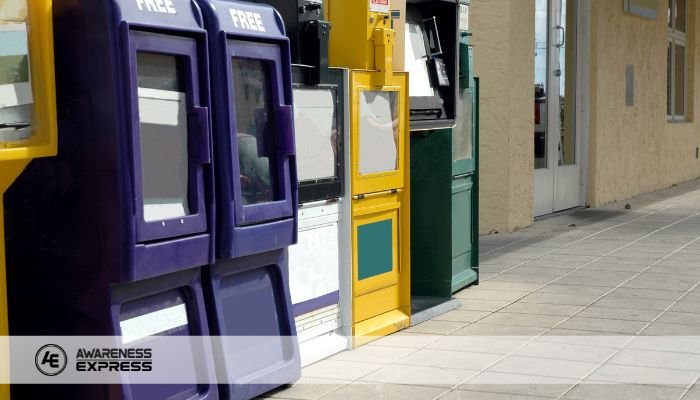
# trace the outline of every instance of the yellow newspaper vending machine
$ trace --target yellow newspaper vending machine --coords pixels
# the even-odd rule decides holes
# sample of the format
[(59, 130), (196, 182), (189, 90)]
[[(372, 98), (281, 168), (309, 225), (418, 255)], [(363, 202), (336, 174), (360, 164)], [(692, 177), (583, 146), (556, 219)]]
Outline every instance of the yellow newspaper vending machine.
[(403, 329), (409, 325), (410, 307), (410, 228), (408, 92), (408, 75), (404, 72), (395, 72), (392, 55), (395, 37), (389, 0), (336, 0), (330, 2), (327, 10), (332, 29), (330, 37), (329, 62), (331, 66), (350, 68), (350, 133), (349, 137), (350, 165), (351, 220), (348, 224), (352, 246), (352, 273), (347, 275), (351, 281), (353, 345), (358, 346), (378, 337)]
[[(9, 332), (8, 323), (5, 259), (4, 212), (2, 196), (31, 160), (35, 158), (55, 155), (57, 150), (56, 105), (53, 48), (52, 9), (50, 0), (0, 0), (0, 336), (7, 336)], [(0, 385), (0, 400), (9, 399), (9, 386)]]

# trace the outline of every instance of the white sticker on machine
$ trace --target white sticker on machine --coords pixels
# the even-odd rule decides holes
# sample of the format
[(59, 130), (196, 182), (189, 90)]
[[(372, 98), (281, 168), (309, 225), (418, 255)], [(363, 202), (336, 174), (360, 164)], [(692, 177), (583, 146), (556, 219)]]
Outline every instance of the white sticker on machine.
[(370, 2), (370, 12), (374, 12), (383, 13), (389, 14), (391, 10), (390, 9), (390, 0), (369, 0)]
[(149, 336), (160, 334), (181, 327), (188, 325), (187, 311), (185, 304), (180, 304), (176, 306), (167, 308), (122, 321), (120, 323), (122, 334), (124, 344), (128, 344), (145, 338)]
[(468, 31), (469, 29), (469, 7), (468, 5), (460, 4), (459, 9), (459, 26), (460, 30), (464, 31)]

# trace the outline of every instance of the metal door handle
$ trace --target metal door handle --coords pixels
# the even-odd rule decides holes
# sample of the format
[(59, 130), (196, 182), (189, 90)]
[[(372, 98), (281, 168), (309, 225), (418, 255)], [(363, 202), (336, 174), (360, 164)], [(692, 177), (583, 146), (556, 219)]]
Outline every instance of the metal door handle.
[(560, 41), (555, 43), (554, 46), (554, 47), (559, 48), (563, 47), (565, 43), (565, 29), (563, 26), (559, 25), (558, 25), (554, 27), (555, 32), (556, 31), (560, 31), (561, 32), (561, 36)]

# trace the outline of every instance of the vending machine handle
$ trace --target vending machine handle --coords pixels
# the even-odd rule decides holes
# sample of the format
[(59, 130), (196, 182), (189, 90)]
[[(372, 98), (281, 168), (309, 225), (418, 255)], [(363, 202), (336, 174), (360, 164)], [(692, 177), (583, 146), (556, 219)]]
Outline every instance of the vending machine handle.
[(207, 164), (211, 163), (211, 149), (210, 136), (209, 113), (208, 107), (201, 107), (195, 106), (188, 114), (189, 141), (190, 157), (200, 164)]
[[(293, 109), (291, 105), (280, 105), (275, 112), (278, 132), (283, 132), (288, 129), (293, 129), (294, 125), (293, 114)], [(281, 156), (293, 156), (295, 152), (294, 134), (284, 135), (278, 142), (278, 150)]]

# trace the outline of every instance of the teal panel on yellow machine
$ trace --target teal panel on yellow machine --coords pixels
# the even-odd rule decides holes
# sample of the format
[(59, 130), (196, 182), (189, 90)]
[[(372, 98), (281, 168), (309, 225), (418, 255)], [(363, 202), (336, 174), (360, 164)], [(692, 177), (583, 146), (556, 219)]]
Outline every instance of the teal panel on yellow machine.
[(475, 82), (472, 72), (472, 52), (468, 29), (468, 2), (455, 0), (405, 0), (398, 6), (395, 14), (401, 18), (394, 23), (398, 34), (403, 40), (402, 51), (395, 52), (395, 57), (409, 73), (411, 144), (411, 273), (411, 304), (414, 313), (439, 304), (451, 298), (452, 293), (478, 281), (477, 239), (477, 137), (475, 105)]

